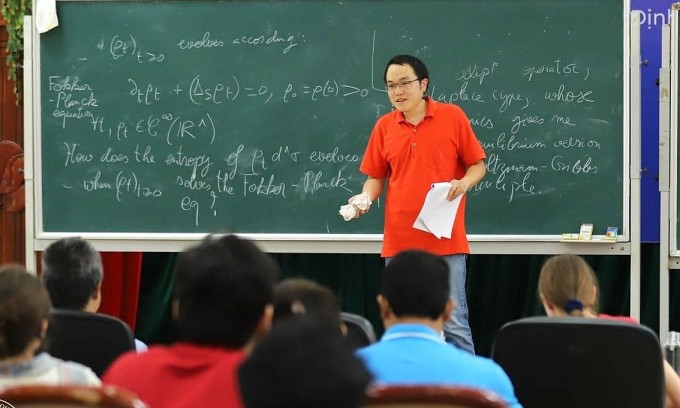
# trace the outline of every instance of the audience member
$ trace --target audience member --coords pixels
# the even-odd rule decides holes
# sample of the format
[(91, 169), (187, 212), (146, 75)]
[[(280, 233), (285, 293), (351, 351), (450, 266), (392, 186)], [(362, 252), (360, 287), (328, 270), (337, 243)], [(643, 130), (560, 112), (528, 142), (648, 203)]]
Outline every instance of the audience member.
[(321, 321), (325, 322), (331, 327), (342, 332), (346, 329), (340, 318), (341, 308), (338, 300), (334, 293), (328, 288), (307, 278), (289, 278), (282, 281), (275, 286), (274, 293), (274, 323), (296, 316), (302, 315), (318, 317)]
[(443, 385), (464, 386), (493, 391), (503, 398), (510, 407), (521, 407), (516, 397), (510, 380), (502, 368), (490, 359), (473, 355), (443, 340), (442, 333), (444, 323), (449, 317), (454, 307), (453, 301), (449, 298), (450, 288), (448, 264), (442, 258), (419, 250), (400, 252), (384, 269), (381, 292), (377, 299), (386, 331), (379, 342), (359, 350), (358, 354), (365, 362), (379, 384)]
[(371, 381), (371, 376), (361, 360), (354, 355), (338, 335), (336, 328), (330, 328), (327, 321), (322, 320), (318, 315), (305, 315), (295, 318), (285, 319), (274, 324), (272, 330), (261, 343), (256, 346), (253, 353), (240, 367), (238, 373), (240, 386), (245, 408), (359, 408), (366, 396), (366, 389)]
[[(542, 266), (539, 277), (538, 288), (539, 295), (545, 311), (548, 316), (569, 316), (591, 318), (600, 318), (618, 320), (628, 323), (639, 324), (637, 320), (626, 316), (612, 316), (596, 312), (599, 293), (597, 277), (591, 267), (581, 256), (572, 254), (563, 254), (550, 257)], [(680, 378), (670, 364), (664, 360), (664, 374), (668, 408), (680, 408)]]
[[(99, 252), (88, 242), (79, 237), (71, 237), (57, 240), (48, 246), (43, 253), (42, 260), (42, 279), (49, 293), (54, 308), (77, 310), (94, 313), (99, 309), (101, 302), (101, 286), (103, 278), (103, 267)], [(137, 351), (143, 351), (147, 349), (147, 345), (135, 338), (135, 346)]]
[(22, 385), (50, 385), (73, 384), (98, 386), (101, 382), (89, 368), (73, 362), (66, 362), (39, 351), (44, 340), (48, 325), (49, 311), (51, 307), (49, 296), (39, 279), (27, 272), (23, 266), (16, 264), (0, 267), (0, 388)]
[(103, 382), (129, 389), (152, 407), (172, 408), (189, 407), (242, 407), (236, 370), (254, 343), (269, 330), (273, 313), (272, 300), (274, 283), (278, 276), (278, 267), (274, 260), (249, 241), (233, 235), (221, 237), (210, 237), (179, 255), (175, 270), (175, 288), (173, 311), (178, 329), (179, 342), (169, 346), (151, 346), (146, 353), (128, 353), (116, 360), (103, 376)]

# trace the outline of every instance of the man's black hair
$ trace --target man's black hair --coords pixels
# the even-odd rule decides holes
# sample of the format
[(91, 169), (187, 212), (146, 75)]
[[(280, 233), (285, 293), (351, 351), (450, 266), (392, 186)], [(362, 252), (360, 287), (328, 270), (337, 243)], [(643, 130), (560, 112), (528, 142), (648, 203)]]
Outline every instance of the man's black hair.
[(386, 266), (383, 274), (381, 294), (387, 299), (394, 314), (399, 317), (405, 316), (426, 317), (434, 320), (441, 316), (444, 311), (450, 295), (449, 266), (443, 258), (424, 251), (414, 250), (409, 250), (397, 254)]
[(429, 73), (427, 68), (425, 64), (418, 58), (414, 56), (408, 55), (398, 55), (391, 58), (386, 65), (383, 76), (385, 83), (387, 83), (387, 79), (386, 75), (390, 65), (408, 65), (412, 67), (415, 73), (416, 77), (420, 80), (427, 78), (428, 80), (428, 88), (429, 86)]
[(219, 346), (230, 348), (241, 348), (250, 340), (263, 315), (266, 306), (272, 302), (273, 288), (279, 272), (278, 266), (271, 256), (263, 252), (251, 241), (232, 235), (226, 235), (219, 238), (210, 236), (200, 244), (181, 253), (178, 258), (175, 271), (175, 300), (178, 304), (177, 323), (180, 340), (201, 344)]

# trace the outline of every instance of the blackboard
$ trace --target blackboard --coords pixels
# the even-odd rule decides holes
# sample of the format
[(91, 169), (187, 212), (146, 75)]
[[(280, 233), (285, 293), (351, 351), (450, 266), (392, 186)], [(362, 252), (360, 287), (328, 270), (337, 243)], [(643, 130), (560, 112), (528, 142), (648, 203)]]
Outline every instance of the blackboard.
[(385, 62), (394, 54), (409, 53), (421, 57), (430, 68), (432, 98), (462, 105), (487, 152), (487, 177), (468, 195), (468, 234), (529, 236), (578, 231), (580, 223), (593, 223), (598, 234), (608, 226), (623, 226), (627, 217), (628, 111), (626, 14), (629, 8), (624, 0), (571, 0), (341, 1), (200, 1), (184, 2), (58, 1), (59, 26), (39, 37), (39, 99), (40, 121), (37, 151), (39, 212), (37, 227), (42, 232), (189, 233), (228, 230), (244, 233), (369, 234), (382, 232), (381, 199), (363, 219), (345, 223), (338, 214), (339, 206), (360, 190), (365, 177), (357, 171), (373, 122), (390, 109), (382, 78)]

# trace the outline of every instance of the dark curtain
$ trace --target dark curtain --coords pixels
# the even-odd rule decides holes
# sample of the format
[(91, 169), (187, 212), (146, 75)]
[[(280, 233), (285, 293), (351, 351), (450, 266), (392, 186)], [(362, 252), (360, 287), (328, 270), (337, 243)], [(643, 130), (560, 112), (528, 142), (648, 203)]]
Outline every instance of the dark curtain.
[[(471, 324), (478, 354), (489, 355), (495, 334), (504, 323), (523, 317), (544, 314), (536, 292), (539, 269), (547, 256), (535, 255), (471, 255), (468, 259), (468, 272), (467, 289)], [(375, 300), (379, 287), (384, 262), (378, 255), (368, 254), (272, 254), (282, 267), (282, 278), (297, 276), (308, 277), (333, 289), (341, 300), (343, 310), (364, 315), (373, 323), (379, 335), (383, 330)], [(170, 310), (173, 280), (172, 275), (176, 254), (158, 253), (145, 253), (143, 265), (140, 292), (137, 336), (150, 343), (167, 343), (174, 339)], [(587, 260), (596, 271), (601, 287), (600, 310), (606, 314), (629, 315), (630, 261), (629, 256), (585, 256)], [(642, 244), (641, 322), (658, 331), (659, 244)], [(671, 273), (671, 330), (680, 330), (680, 314), (672, 311), (680, 309), (680, 274)]]
[(101, 255), (104, 271), (104, 276), (101, 289), (102, 301), (98, 312), (109, 315), (115, 316), (125, 321), (134, 330), (136, 326), (136, 321), (138, 313), (138, 294), (140, 290), (140, 282), (142, 267), (142, 253), (138, 252), (102, 252)]
[(142, 265), (142, 274), (140, 284), (139, 301), (136, 337), (148, 344), (157, 343), (171, 343), (175, 338), (175, 329), (172, 323), (171, 303), (173, 294), (174, 278), (173, 269), (177, 257), (177, 253), (144, 253)]

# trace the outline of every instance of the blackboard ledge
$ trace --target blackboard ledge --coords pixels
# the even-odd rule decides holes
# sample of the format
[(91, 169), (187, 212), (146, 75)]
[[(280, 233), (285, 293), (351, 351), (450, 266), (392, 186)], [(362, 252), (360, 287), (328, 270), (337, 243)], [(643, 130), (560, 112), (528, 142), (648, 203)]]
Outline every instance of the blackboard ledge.
[[(594, 245), (589, 241), (560, 242), (560, 235), (528, 236), (482, 235), (469, 235), (471, 254), (556, 254), (568, 252), (597, 255), (631, 255), (631, 242), (605, 242), (609, 245)], [(252, 240), (267, 253), (333, 253), (356, 254), (379, 254), (382, 246), (382, 234), (376, 234), (238, 234)], [(88, 240), (100, 251), (147, 252), (178, 252), (194, 245), (206, 236), (206, 234), (114, 233), (87, 233), (69, 232), (59, 233), (41, 233), (34, 241), (34, 249), (41, 252), (51, 243), (63, 237), (76, 235)], [(625, 236), (618, 236), (622, 241)]]
[(674, 270), (680, 269), (680, 250), (673, 250), (675, 251), (670, 251), (670, 257), (669, 255), (668, 265), (669, 269), (676, 269)]
[[(273, 253), (380, 253), (383, 239), (381, 234), (295, 234), (253, 233), (237, 233), (241, 237), (252, 240), (265, 251)], [(78, 236), (89, 241), (100, 251), (147, 252), (178, 252), (195, 245), (207, 236), (207, 233), (135, 233), (45, 232), (38, 234), (34, 242), (35, 250), (42, 251), (51, 243), (63, 237)]]
[(605, 235), (593, 235), (592, 239), (588, 240), (574, 239), (561, 239), (560, 242), (571, 243), (577, 242), (578, 243), (604, 244), (609, 244), (619, 242), (619, 239), (610, 239), (605, 237)]
[[(479, 241), (510, 242), (520, 241), (523, 242), (589, 242), (585, 240), (571, 240), (563, 239), (561, 234), (559, 235), (479, 235), (469, 234), (468, 239), (470, 242)], [(616, 240), (605, 240), (603, 235), (593, 235), (593, 237), (590, 241), (604, 241), (608, 243), (623, 242), (629, 242), (625, 235), (619, 235)]]

